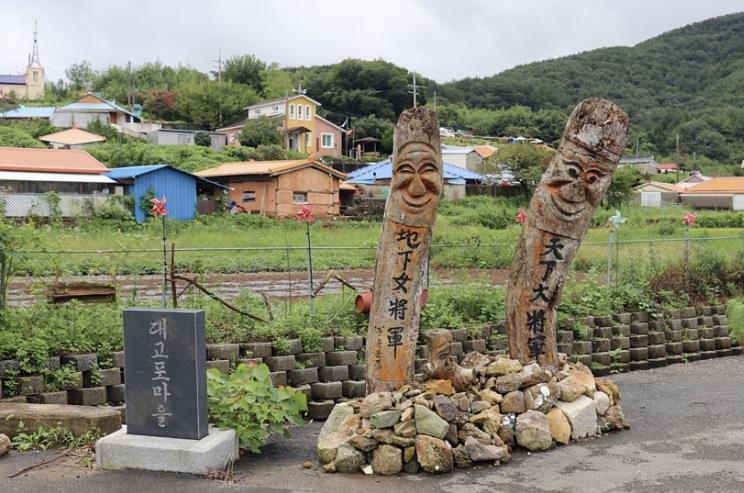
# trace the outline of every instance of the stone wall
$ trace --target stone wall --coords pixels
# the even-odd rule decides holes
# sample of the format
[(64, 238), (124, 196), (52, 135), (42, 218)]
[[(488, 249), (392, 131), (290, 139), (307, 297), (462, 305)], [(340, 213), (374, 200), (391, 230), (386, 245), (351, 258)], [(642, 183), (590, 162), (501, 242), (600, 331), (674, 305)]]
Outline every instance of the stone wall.
[[(597, 377), (613, 373), (661, 367), (671, 364), (742, 353), (741, 346), (732, 347), (724, 306), (668, 309), (660, 315), (643, 312), (590, 317), (562, 321), (557, 332), (559, 352), (567, 353), (570, 360), (585, 363)], [(336, 403), (365, 396), (365, 342), (363, 336), (323, 337), (317, 351), (306, 352), (299, 338), (278, 343), (207, 344), (207, 367), (227, 372), (235, 365), (242, 362), (267, 363), (275, 385), (290, 385), (308, 396), (309, 418), (326, 419)], [(18, 376), (19, 363), (12, 360), (0, 360), (0, 393), (8, 400), (19, 402), (91, 405), (109, 405), (123, 409), (125, 398), (123, 376), (124, 359), (122, 351), (111, 354), (110, 368), (100, 369), (97, 354), (84, 354), (50, 358), (49, 367), (54, 369), (68, 362), (76, 367), (76, 388), (67, 391), (45, 392), (43, 376)], [(476, 335), (464, 329), (453, 330), (453, 353), (460, 358), (472, 351), (491, 354), (507, 352), (508, 340), (502, 328), (483, 328)], [(416, 371), (420, 372), (426, 362), (428, 348), (421, 337), (417, 352)], [(18, 395), (7, 397), (14, 386)]]

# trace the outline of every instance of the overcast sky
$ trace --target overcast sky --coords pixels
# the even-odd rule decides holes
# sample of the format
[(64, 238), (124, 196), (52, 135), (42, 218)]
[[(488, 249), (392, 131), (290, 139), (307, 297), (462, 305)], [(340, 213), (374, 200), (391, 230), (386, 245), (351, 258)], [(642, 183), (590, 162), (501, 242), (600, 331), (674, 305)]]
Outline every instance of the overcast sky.
[(38, 21), (39, 57), (50, 81), (64, 78), (65, 69), (86, 59), (99, 71), (111, 65), (141, 64), (158, 60), (167, 66), (188, 65), (204, 72), (217, 69), (217, 60), (247, 54), (282, 67), (333, 64), (348, 58), (385, 60), (440, 82), (489, 76), (514, 66), (610, 46), (630, 46), (670, 30), (717, 16), (744, 11), (742, 0), (317, 0), (27, 0), (23, 2), (4, 0), (0, 2), (0, 74), (24, 74), (33, 43), (34, 20)]

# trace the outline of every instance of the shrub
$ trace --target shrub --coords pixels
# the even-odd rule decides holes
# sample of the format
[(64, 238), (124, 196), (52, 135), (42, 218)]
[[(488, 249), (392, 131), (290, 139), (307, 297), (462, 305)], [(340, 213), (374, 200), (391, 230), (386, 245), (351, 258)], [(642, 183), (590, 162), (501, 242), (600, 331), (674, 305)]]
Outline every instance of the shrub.
[(207, 371), (207, 390), (210, 417), (218, 427), (228, 427), (236, 430), (241, 448), (246, 448), (255, 453), (260, 453), (260, 449), (270, 434), (280, 434), (285, 437), (289, 436), (288, 424), (302, 424), (301, 413), (307, 410), (306, 398), (304, 394), (288, 387), (274, 388), (270, 378), (270, 370), (265, 364), (248, 365), (241, 362), (232, 374), (226, 375), (213, 368)]

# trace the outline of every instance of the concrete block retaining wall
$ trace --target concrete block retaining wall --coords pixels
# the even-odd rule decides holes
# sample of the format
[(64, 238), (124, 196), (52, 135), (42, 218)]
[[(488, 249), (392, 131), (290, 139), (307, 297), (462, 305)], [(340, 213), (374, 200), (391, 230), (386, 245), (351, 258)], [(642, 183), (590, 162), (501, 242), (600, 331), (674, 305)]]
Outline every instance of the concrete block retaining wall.
[[(659, 315), (644, 312), (619, 314), (563, 320), (557, 331), (558, 350), (591, 367), (595, 376), (666, 366), (672, 364), (743, 353), (740, 346), (732, 347), (724, 305), (698, 308), (670, 309)], [(207, 367), (227, 372), (239, 363), (267, 363), (275, 385), (289, 385), (305, 393), (308, 398), (310, 419), (325, 419), (336, 403), (362, 396), (365, 392), (365, 342), (363, 336), (337, 337), (323, 337), (310, 348), (304, 348), (299, 339), (286, 340), (278, 344), (263, 342), (207, 345)], [(73, 355), (49, 359), (49, 369), (58, 368), (60, 364), (71, 363), (76, 366), (79, 376), (77, 388), (65, 391), (45, 392), (43, 378), (39, 376), (18, 376), (19, 363), (12, 360), (0, 361), (0, 389), (5, 399), (20, 402), (118, 406), (124, 411), (123, 351), (110, 354), (110, 368), (98, 370), (98, 356), (94, 354)], [(502, 329), (487, 327), (474, 334), (462, 329), (453, 330), (453, 353), (461, 357), (471, 351), (507, 353), (508, 341)], [(422, 336), (416, 354), (416, 371), (420, 372), (428, 357), (428, 351)], [(15, 388), (16, 396), (8, 397), (10, 388)]]

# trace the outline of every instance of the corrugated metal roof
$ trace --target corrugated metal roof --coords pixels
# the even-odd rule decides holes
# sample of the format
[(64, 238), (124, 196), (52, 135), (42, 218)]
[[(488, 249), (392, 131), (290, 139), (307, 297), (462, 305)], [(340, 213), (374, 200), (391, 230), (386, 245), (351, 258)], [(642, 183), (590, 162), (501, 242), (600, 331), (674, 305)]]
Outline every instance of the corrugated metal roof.
[(39, 140), (46, 142), (50, 142), (71, 145), (77, 145), (98, 142), (102, 142), (106, 140), (106, 138), (99, 135), (76, 128), (69, 129), (40, 137)]
[(92, 96), (100, 101), (96, 103), (75, 102), (59, 108), (59, 111), (73, 111), (102, 112), (109, 112), (113, 110), (125, 113), (134, 117), (139, 118), (127, 109), (122, 107), (115, 103), (104, 99), (99, 96), (88, 93), (88, 96)]
[(163, 168), (170, 168), (175, 172), (182, 173), (193, 177), (198, 181), (217, 188), (226, 188), (226, 187), (200, 176), (179, 169), (167, 164), (158, 164), (154, 165), (148, 165), (125, 167), (113, 168), (109, 170), (108, 175), (115, 180), (123, 180), (134, 179), (138, 177)]
[[(388, 180), (392, 178), (392, 161), (389, 159), (376, 163), (374, 163), (364, 168), (362, 168), (350, 173), (347, 183), (360, 184), (371, 184), (378, 180)], [(483, 181), (483, 176), (479, 174), (463, 168), (444, 163), (443, 170), (443, 179), (447, 182), (454, 182), (460, 180)]]
[(17, 108), (4, 112), (0, 113), (0, 118), (17, 118), (21, 119), (28, 118), (51, 118), (55, 110), (54, 106), (46, 107), (27, 107), (22, 105)]
[(744, 193), (744, 177), (714, 177), (709, 180), (702, 182), (687, 189), (686, 193)]
[(257, 161), (225, 163), (217, 167), (204, 170), (194, 173), (198, 176), (205, 177), (218, 177), (248, 175), (276, 175), (292, 171), (306, 167), (313, 167), (320, 170), (334, 175), (341, 179), (347, 178), (345, 174), (319, 162), (306, 159), (301, 160), (267, 161)]
[(25, 75), (0, 75), (0, 84), (25, 85), (26, 81), (25, 79)]
[(475, 152), (474, 148), (470, 147), (464, 147), (454, 146), (442, 145), (442, 155), (449, 154), (457, 155), (460, 154), (468, 154), (472, 152)]
[(113, 184), (117, 182), (105, 175), (93, 174), (56, 173), (32, 172), (0, 171), (0, 180), (15, 181), (55, 182), (82, 183), (100, 183)]
[(47, 149), (4, 147), (0, 147), (0, 170), (15, 171), (79, 173), (99, 174), (108, 172), (108, 168), (101, 163), (85, 150), (71, 149)]

